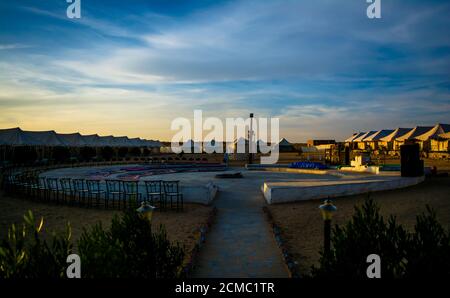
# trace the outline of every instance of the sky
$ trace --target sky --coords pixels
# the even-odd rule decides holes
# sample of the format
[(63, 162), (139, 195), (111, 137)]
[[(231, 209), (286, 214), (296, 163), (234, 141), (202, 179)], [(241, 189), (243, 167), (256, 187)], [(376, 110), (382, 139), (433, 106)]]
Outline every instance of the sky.
[(381, 19), (369, 19), (366, 14), (367, 0), (291, 0), (245, 0), (239, 1), (197, 0), (111, 0), (105, 1), (81, 0), (81, 19), (69, 19), (66, 15), (67, 4), (65, 0), (1, 0), (0, 8), (0, 128), (19, 127), (28, 130), (55, 130), (62, 133), (75, 132), (169, 140), (175, 132), (170, 130), (171, 121), (178, 117), (193, 118), (193, 109), (202, 109), (204, 117), (247, 117), (251, 111), (258, 117), (278, 117), (280, 121), (280, 136), (294, 142), (301, 142), (311, 138), (343, 140), (354, 132), (450, 122), (450, 1), (381, 0)]

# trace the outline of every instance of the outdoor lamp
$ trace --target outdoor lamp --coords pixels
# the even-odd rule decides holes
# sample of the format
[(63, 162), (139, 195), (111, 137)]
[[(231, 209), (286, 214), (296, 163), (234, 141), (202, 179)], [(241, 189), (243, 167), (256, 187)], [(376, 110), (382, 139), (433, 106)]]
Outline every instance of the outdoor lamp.
[(151, 223), (153, 212), (156, 208), (157, 207), (152, 206), (146, 202), (144, 202), (146, 201), (142, 202), (140, 207), (137, 209), (135, 210), (144, 218), (145, 218)]
[(337, 207), (333, 205), (332, 201), (328, 199), (324, 201), (324, 204), (320, 205), (319, 208), (321, 211), (322, 217), (324, 221), (331, 220), (334, 212), (337, 210)]
[(331, 219), (333, 215), (333, 213), (337, 210), (336, 206), (334, 206), (331, 200), (328, 199), (324, 201), (324, 204), (320, 205), (319, 208), (321, 210), (323, 221), (324, 219), (324, 257), (327, 258), (330, 256), (331, 240)]

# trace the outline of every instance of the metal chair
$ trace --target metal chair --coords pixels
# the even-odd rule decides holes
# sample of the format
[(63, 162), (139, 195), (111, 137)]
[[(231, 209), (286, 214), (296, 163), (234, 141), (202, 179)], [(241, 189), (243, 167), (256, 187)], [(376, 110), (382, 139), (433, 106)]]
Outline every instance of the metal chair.
[(163, 181), (164, 196), (170, 200), (170, 205), (172, 209), (173, 207), (173, 200), (175, 197), (176, 201), (176, 209), (177, 211), (181, 209), (183, 209), (183, 195), (179, 190), (179, 181)]
[(67, 201), (73, 202), (73, 190), (71, 180), (71, 178), (62, 178), (58, 181), (60, 182), (62, 198), (64, 201), (65, 202), (69, 202)]
[(60, 192), (58, 180), (57, 178), (46, 178), (46, 184), (48, 188), (48, 197), (49, 201), (53, 200), (58, 203), (59, 201), (59, 194)]
[[(121, 203), (120, 203), (123, 198), (124, 200), (124, 191), (123, 182), (120, 180), (105, 180), (106, 186), (106, 188), (105, 207), (108, 208), (108, 201), (111, 200), (112, 205), (114, 209), (114, 207), (116, 200), (118, 203), (119, 210), (120, 208)], [(124, 201), (124, 205), (125, 207), (125, 203)]]
[(123, 181), (124, 191), (124, 205), (128, 204), (128, 206), (132, 206), (132, 203), (135, 203), (136, 205), (140, 204), (140, 201), (141, 195), (139, 192), (139, 186), (138, 181)]
[(36, 175), (32, 175), (34, 176), (30, 176), (29, 180), (30, 188), (30, 194), (33, 200), (34, 199), (39, 199), (40, 197), (40, 192), (39, 177)]
[(160, 180), (154, 180), (152, 181), (144, 181), (145, 185), (147, 200), (149, 200), (151, 205), (155, 206), (157, 202), (158, 204), (160, 209), (164, 209), (166, 206), (166, 202), (162, 185), (162, 181)]
[(74, 193), (74, 197), (77, 198), (78, 198), (78, 202), (80, 205), (84, 205), (86, 200), (88, 196), (88, 188), (87, 190), (85, 179), (81, 179), (80, 178), (76, 179), (72, 179), (72, 185)]
[(47, 184), (46, 178), (44, 177), (38, 177), (38, 198), (40, 199), (49, 200), (49, 190)]
[(96, 204), (98, 206), (100, 205), (100, 201), (105, 194), (105, 191), (101, 189), (101, 185), (100, 180), (86, 180), (87, 187), (88, 191), (88, 206), (92, 206), (92, 202), (95, 198)]

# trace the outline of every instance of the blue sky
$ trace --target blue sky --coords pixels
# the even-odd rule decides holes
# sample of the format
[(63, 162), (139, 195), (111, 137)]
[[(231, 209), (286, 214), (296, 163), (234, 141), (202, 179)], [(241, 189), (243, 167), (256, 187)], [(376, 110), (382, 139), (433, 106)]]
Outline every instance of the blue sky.
[(25, 129), (122, 135), (167, 139), (171, 138), (170, 121), (176, 117), (192, 117), (194, 109), (203, 109), (205, 117), (246, 117), (249, 113), (280, 118), (281, 135), (292, 141), (303, 141), (310, 138), (344, 138), (356, 131), (424, 125), (450, 121), (450, 3), (446, 1), (418, 1), (382, 0), (382, 19), (371, 20), (366, 17), (366, 0), (333, 1), (329, 0), (281, 1), (191, 1), (187, 0), (135, 1), (81, 1), (82, 19), (67, 19), (66, 14), (67, 3), (63, 0), (17, 1), (0, 1), (0, 128), (19, 126)]

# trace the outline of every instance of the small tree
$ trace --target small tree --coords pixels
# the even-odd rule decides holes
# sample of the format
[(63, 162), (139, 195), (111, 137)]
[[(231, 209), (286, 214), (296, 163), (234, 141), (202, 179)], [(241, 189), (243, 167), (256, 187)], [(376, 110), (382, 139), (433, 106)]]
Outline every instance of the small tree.
[(73, 249), (70, 241), (71, 235), (71, 229), (68, 223), (66, 233), (59, 235), (53, 233), (50, 241), (43, 240), (42, 236), (44, 221), (43, 217), (37, 224), (31, 211), (29, 211), (24, 217), (24, 223), (20, 227), (13, 224), (8, 231), (8, 235), (0, 242), (0, 278), (61, 278), (65, 277), (67, 264), (66, 259)]
[(90, 231), (85, 229), (78, 243), (83, 269), (83, 276), (94, 278), (170, 278), (180, 277), (181, 271), (181, 267), (184, 257), (184, 251), (178, 244), (172, 245), (168, 239), (165, 231), (161, 226), (157, 232), (153, 233), (149, 222), (145, 219), (140, 217), (133, 208), (123, 213), (120, 218), (116, 216), (112, 221), (110, 230), (104, 230), (101, 224), (97, 224)]
[(401, 225), (397, 224), (395, 217), (390, 216), (386, 223), (379, 213), (379, 207), (369, 198), (361, 208), (355, 207), (355, 213), (350, 221), (346, 223), (344, 227), (335, 226), (331, 240), (333, 245), (330, 253), (327, 257), (321, 251), (320, 267), (311, 269), (314, 277), (342, 278), (351, 278), (358, 279), (367, 278), (366, 273), (367, 266), (366, 259), (369, 254), (378, 254), (381, 259), (381, 270), (383, 278), (429, 277), (439, 277), (450, 276), (450, 232), (446, 232), (438, 222), (434, 212), (427, 206), (428, 213), (418, 216), (414, 232), (410, 233)]

